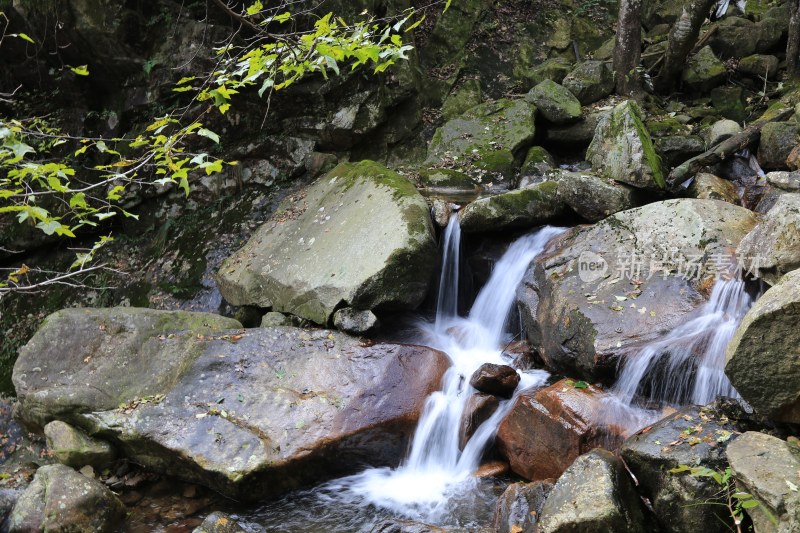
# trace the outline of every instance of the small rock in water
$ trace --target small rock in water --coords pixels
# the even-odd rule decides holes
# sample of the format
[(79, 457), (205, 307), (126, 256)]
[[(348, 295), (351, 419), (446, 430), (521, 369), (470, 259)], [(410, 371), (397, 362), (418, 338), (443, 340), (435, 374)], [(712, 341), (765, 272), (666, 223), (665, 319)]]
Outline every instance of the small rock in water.
[(499, 405), (499, 400), (494, 395), (481, 393), (474, 393), (467, 401), (462, 414), (460, 434), (460, 448), (463, 450), (467, 443), (479, 426), (488, 419), (496, 410)]
[(247, 531), (232, 518), (231, 516), (221, 512), (215, 512), (206, 517), (202, 524), (193, 530), (193, 533), (243, 533)]
[(470, 384), (479, 391), (507, 398), (511, 396), (519, 384), (520, 378), (515, 369), (506, 365), (500, 365), (489, 363), (485, 363), (475, 371), (470, 380)]
[(418, 522), (407, 520), (398, 519), (396, 520), (386, 520), (377, 525), (375, 529), (375, 533), (446, 533), (447, 530)]
[(507, 474), (509, 471), (509, 463), (502, 461), (491, 461), (483, 464), (475, 471), (474, 476), (477, 478), (485, 478), (498, 477)]
[(376, 316), (370, 310), (359, 310), (351, 308), (344, 308), (336, 311), (333, 318), (335, 326), (341, 331), (352, 334), (358, 335), (365, 334), (377, 327), (379, 322)]
[(553, 480), (546, 480), (529, 483), (520, 482), (510, 485), (500, 497), (495, 512), (493, 526), (498, 533), (530, 533), (534, 532), (545, 501), (553, 486)]

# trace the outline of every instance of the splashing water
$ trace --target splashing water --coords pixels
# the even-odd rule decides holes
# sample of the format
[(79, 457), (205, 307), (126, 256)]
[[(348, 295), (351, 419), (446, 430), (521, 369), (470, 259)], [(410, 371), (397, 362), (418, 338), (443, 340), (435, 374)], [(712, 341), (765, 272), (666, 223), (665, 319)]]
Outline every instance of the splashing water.
[[(328, 488), (407, 517), (436, 523), (448, 510), (450, 497), (473, 489), (477, 482), (473, 474), (480, 464), (484, 450), (494, 437), (497, 427), (513, 403), (513, 399), (503, 402), (494, 414), (478, 428), (462, 451), (458, 446), (461, 416), (472, 389), (468, 382), (472, 374), (484, 363), (508, 364), (508, 359), (502, 355), (502, 343), (506, 336), (505, 326), (515, 299), (516, 290), (530, 263), (543, 249), (550, 239), (564, 230), (547, 226), (534, 234), (525, 236), (513, 243), (496, 265), (489, 280), (478, 296), (468, 317), (459, 317), (457, 312), (458, 276), (460, 229), (453, 215), (445, 233), (444, 256), (435, 323), (422, 325), (426, 344), (449, 354), (453, 363), (443, 379), (443, 389), (429, 396), (414, 437), (409, 455), (398, 469), (377, 468), (329, 483)], [(543, 384), (549, 375), (540, 369), (521, 373), (521, 381), (516, 394), (527, 388)]]

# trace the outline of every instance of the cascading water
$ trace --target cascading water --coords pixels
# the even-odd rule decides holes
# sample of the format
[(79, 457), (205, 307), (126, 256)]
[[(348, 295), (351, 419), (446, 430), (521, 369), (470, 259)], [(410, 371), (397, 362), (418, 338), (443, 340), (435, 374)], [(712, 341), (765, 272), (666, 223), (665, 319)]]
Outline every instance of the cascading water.
[(610, 418), (614, 418), (618, 424), (622, 420), (634, 421), (632, 426), (626, 429), (635, 430), (659, 417), (654, 412), (652, 417), (632, 415), (635, 402), (651, 406), (695, 404), (704, 405), (710, 403), (719, 396), (738, 397), (737, 393), (724, 373), (725, 351), (739, 324), (754, 301), (747, 292), (744, 281), (736, 279), (718, 279), (713, 286), (710, 298), (698, 311), (697, 315), (662, 338), (623, 358), (618, 379), (611, 391), (612, 395), (608, 402)]
[[(485, 448), (494, 436), (498, 425), (514, 400), (504, 401), (494, 414), (478, 428), (463, 450), (459, 449), (459, 432), (462, 413), (471, 391), (468, 378), (484, 363), (508, 364), (502, 353), (506, 322), (514, 302), (516, 290), (530, 263), (542, 250), (549, 240), (564, 230), (548, 227), (517, 240), (497, 263), (489, 280), (478, 296), (468, 317), (459, 317), (457, 313), (458, 271), (460, 232), (457, 217), (453, 216), (445, 232), (442, 276), (435, 323), (422, 325), (426, 344), (443, 351), (451, 357), (453, 364), (443, 379), (443, 388), (429, 397), (417, 428), (408, 457), (398, 469), (377, 468), (332, 483), (328, 486), (340, 494), (349, 493), (367, 503), (391, 510), (400, 515), (436, 522), (447, 509), (448, 498), (455, 493), (468, 490)], [(548, 376), (543, 370), (522, 372), (518, 391), (544, 383)]]
[(454, 213), (450, 218), (447, 226), (444, 232), (443, 239), (442, 263), (437, 301), (435, 324), (444, 324), (444, 319), (458, 315), (459, 278), (461, 234), (458, 216)]

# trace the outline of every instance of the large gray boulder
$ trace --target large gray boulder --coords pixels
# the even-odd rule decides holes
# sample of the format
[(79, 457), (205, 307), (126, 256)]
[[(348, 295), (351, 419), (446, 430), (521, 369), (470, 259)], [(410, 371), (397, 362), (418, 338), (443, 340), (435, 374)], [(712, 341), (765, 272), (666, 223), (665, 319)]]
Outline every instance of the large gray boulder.
[(738, 392), (761, 414), (775, 420), (796, 423), (800, 423), (800, 335), (797, 325), (800, 318), (800, 269), (788, 274), (759, 298), (744, 317), (727, 349), (725, 372)]
[(670, 471), (681, 466), (704, 467), (720, 471), (726, 468), (725, 448), (732, 439), (736, 438), (736, 429), (723, 414), (709, 407), (689, 406), (654, 424), (648, 429), (631, 437), (623, 444), (620, 453), (628, 467), (639, 482), (639, 491), (651, 502), (661, 530), (666, 533), (715, 533), (728, 531), (725, 523), (726, 511), (715, 505), (706, 505), (701, 502), (713, 502), (721, 489), (712, 479), (691, 476), (686, 472), (676, 473)]
[(436, 130), (430, 144), (425, 165), (438, 166), (444, 162), (470, 170), (474, 169), (492, 176), (502, 176), (510, 178), (513, 173), (515, 156), (534, 139), (536, 106), (522, 99), (514, 100), (502, 99), (476, 106), (457, 118), (450, 120)]
[(517, 293), (520, 310), (531, 345), (540, 352), (550, 368), (578, 377), (593, 379), (615, 373), (618, 355), (661, 337), (676, 326), (685, 322), (693, 311), (706, 300), (703, 293), (716, 267), (712, 260), (717, 255), (729, 255), (755, 223), (755, 217), (749, 210), (716, 200), (677, 199), (660, 202), (617, 213), (592, 226), (575, 228), (553, 240), (546, 252), (538, 257), (528, 271)]
[(762, 218), (758, 224), (741, 242), (736, 253), (744, 262), (748, 269), (771, 284), (775, 283), (785, 274), (800, 267), (800, 194), (788, 193), (779, 195), (776, 202)]
[(728, 460), (739, 490), (749, 493), (759, 502), (759, 506), (748, 508), (747, 513), (752, 519), (756, 530), (760, 533), (765, 532), (790, 533), (800, 531), (800, 493), (796, 490), (800, 483), (800, 449), (778, 438), (758, 432), (746, 432), (729, 445), (726, 451)]
[(565, 471), (552, 488), (542, 508), (538, 531), (542, 533), (638, 533), (646, 530), (639, 498), (627, 473), (620, 459), (607, 450), (595, 449), (579, 458)]
[(374, 162), (363, 161), (356, 164), (342, 164), (307, 188), (304, 193), (294, 195), (281, 206), (273, 217), (259, 229), (246, 245), (221, 265), (217, 277), (222, 296), (233, 305), (254, 305), (306, 318), (318, 324), (327, 325), (338, 308), (346, 306), (361, 310), (390, 309), (414, 309), (423, 301), (436, 266), (436, 248), (427, 204), (411, 183), (400, 175)]
[(653, 189), (662, 189), (666, 186), (663, 171), (648, 131), (642, 121), (642, 114), (638, 104), (629, 99), (617, 105), (610, 114), (604, 116), (597, 125), (594, 137), (585, 156), (596, 172), (605, 177), (640, 188)]
[(40, 425), (54, 419), (65, 420), (90, 434), (112, 441), (122, 453), (140, 465), (210, 487), (236, 499), (251, 499), (277, 494), (300, 485), (353, 470), (364, 464), (394, 465), (403, 455), (427, 396), (437, 389), (450, 360), (442, 353), (425, 347), (387, 344), (366, 345), (357, 339), (336, 332), (283, 327), (249, 329), (214, 329), (202, 326), (205, 315), (197, 317), (197, 328), (150, 328), (154, 314), (167, 319), (181, 314), (121, 308), (100, 310), (66, 310), (52, 315), (21, 353), (13, 371), (21, 418), (30, 424)]
[(563, 213), (564, 205), (558, 194), (558, 184), (552, 181), (544, 181), (518, 190), (482, 198), (467, 205), (460, 213), (461, 230), (465, 232), (489, 232), (529, 228), (550, 222)]
[(125, 507), (113, 493), (98, 481), (87, 477), (64, 465), (48, 465), (38, 469), (32, 482), (19, 498), (8, 519), (9, 531), (13, 533), (26, 533), (38, 531), (81, 533), (103, 533), (120, 529), (126, 513)]

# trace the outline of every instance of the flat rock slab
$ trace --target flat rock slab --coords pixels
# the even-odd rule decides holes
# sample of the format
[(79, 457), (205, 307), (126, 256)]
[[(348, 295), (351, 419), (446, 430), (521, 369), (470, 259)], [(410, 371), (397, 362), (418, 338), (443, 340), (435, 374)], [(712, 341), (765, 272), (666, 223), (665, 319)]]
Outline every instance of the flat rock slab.
[[(128, 347), (142, 356), (135, 366), (127, 363), (125, 350), (118, 350), (120, 332), (106, 324), (108, 312), (118, 317), (131, 310), (65, 310), (51, 317), (23, 352), (14, 367), (21, 415), (33, 424), (59, 418), (112, 442), (129, 458), (150, 468), (211, 487), (238, 500), (278, 494), (301, 485), (351, 471), (364, 464), (391, 465), (401, 460), (427, 396), (438, 388), (449, 361), (445, 354), (425, 347), (387, 344), (365, 345), (358, 340), (332, 331), (279, 327), (197, 333), (191, 330), (169, 333), (136, 331), (136, 321), (128, 323), (139, 344)], [(161, 381), (146, 374), (130, 377), (141, 367), (169, 364)], [(61, 345), (42, 343), (42, 339), (52, 339), (55, 331), (65, 336)], [(80, 340), (69, 336), (69, 326), (79, 323)], [(94, 391), (76, 399), (80, 390)]]

